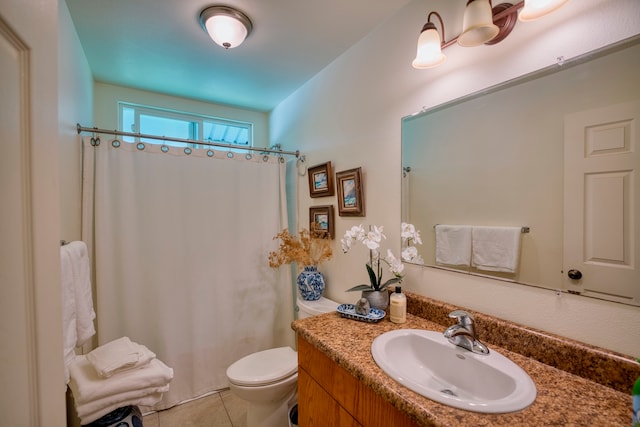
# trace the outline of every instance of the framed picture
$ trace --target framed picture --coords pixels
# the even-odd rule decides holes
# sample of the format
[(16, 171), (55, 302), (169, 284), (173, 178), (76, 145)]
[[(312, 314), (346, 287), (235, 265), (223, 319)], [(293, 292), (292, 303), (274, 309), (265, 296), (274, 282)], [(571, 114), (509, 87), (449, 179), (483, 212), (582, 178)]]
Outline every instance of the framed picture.
[(336, 180), (338, 195), (338, 210), (340, 216), (365, 216), (365, 210), (363, 194), (362, 178), (361, 167), (336, 173)]
[(315, 198), (315, 197), (334, 196), (334, 187), (333, 183), (331, 161), (311, 167), (308, 170), (310, 197)]
[(324, 238), (334, 239), (334, 209), (333, 205), (326, 205), (322, 206), (309, 207), (310, 227), (310, 231)]

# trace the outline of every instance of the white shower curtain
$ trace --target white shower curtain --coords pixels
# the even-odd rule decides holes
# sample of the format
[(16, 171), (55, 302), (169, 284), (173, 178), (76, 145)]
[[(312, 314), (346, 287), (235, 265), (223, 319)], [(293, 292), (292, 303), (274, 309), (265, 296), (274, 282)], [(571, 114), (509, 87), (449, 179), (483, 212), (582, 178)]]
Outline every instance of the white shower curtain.
[(189, 156), (181, 148), (171, 147), (166, 154), (159, 145), (147, 144), (143, 151), (133, 144), (103, 140), (98, 147), (91, 146), (89, 137), (83, 143), (83, 238), (91, 247), (95, 278), (98, 341), (100, 345), (124, 335), (145, 345), (175, 371), (170, 391), (154, 409), (162, 409), (227, 386), (226, 367), (244, 355), (274, 346), (293, 345), (294, 339), (290, 326), (293, 316), (291, 279), (289, 269), (272, 270), (267, 263), (268, 252), (276, 247), (272, 237), (286, 226), (285, 166), (278, 158), (235, 153), (233, 159), (218, 150), (193, 150)]

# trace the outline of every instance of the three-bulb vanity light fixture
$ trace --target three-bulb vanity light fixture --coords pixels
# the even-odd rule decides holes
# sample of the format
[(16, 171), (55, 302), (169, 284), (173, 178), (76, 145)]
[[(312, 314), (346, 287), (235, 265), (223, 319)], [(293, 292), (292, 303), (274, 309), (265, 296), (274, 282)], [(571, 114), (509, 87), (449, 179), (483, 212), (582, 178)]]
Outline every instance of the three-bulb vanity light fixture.
[[(421, 31), (418, 41), (416, 58), (411, 62), (414, 68), (422, 69), (435, 67), (443, 63), (447, 57), (441, 51), (446, 47), (457, 42), (461, 46), (469, 47), (485, 44), (489, 45), (498, 43), (508, 36), (515, 25), (517, 19), (524, 22), (534, 20), (553, 12), (569, 0), (524, 0), (515, 4), (503, 3), (493, 7), (490, 0), (468, 0), (463, 17), (463, 29), (461, 34), (451, 40), (444, 42), (445, 30), (442, 18), (437, 12), (433, 11), (428, 14), (427, 21)], [(432, 15), (438, 18), (442, 32), (442, 39), (436, 28), (435, 24), (431, 22)], [(518, 9), (522, 9), (519, 14)]]
[(209, 35), (215, 43), (227, 49), (236, 47), (242, 43), (251, 32), (253, 27), (252, 23), (248, 16), (236, 9), (227, 6), (219, 5), (215, 5), (206, 8), (201, 12), (199, 20), (202, 27)]

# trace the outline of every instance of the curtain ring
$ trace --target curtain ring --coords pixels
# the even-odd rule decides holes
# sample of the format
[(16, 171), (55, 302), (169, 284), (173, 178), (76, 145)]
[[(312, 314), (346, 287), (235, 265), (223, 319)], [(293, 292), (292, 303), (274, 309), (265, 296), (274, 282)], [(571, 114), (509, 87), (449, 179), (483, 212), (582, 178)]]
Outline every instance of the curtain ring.
[(115, 137), (112, 141), (111, 143), (114, 148), (116, 148), (120, 147), (121, 143), (121, 142), (118, 138), (118, 133), (117, 128), (114, 132)]

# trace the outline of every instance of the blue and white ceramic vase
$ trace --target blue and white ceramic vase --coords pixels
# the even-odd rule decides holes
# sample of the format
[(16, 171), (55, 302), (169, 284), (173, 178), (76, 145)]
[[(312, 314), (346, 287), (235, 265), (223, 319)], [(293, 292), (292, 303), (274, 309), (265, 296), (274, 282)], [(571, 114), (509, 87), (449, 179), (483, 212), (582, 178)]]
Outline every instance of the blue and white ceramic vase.
[(297, 276), (297, 283), (300, 294), (303, 299), (309, 301), (319, 300), (325, 287), (325, 282), (323, 274), (317, 270), (317, 266), (305, 266), (303, 271)]

